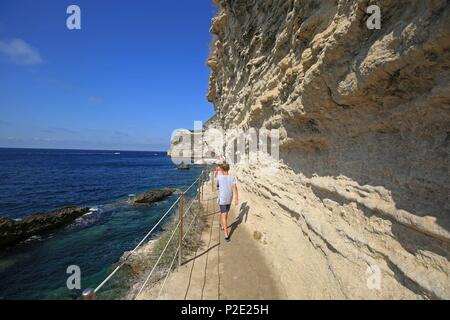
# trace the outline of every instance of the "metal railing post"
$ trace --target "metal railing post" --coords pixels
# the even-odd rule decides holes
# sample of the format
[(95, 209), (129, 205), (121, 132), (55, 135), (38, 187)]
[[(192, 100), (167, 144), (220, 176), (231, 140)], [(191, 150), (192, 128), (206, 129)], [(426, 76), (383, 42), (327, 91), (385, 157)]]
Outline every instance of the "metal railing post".
[(199, 175), (198, 182), (198, 193), (197, 195), (199, 203), (201, 199), (200, 197), (202, 195), (200, 194), (201, 192), (201, 182), (200, 177)]
[(204, 183), (204, 171), (202, 171), (201, 178), (201, 198), (203, 201), (204, 197), (203, 191)]
[(82, 296), (83, 300), (95, 300), (95, 290), (92, 288), (88, 288), (84, 290), (83, 289)]
[(184, 206), (184, 199), (185, 201), (184, 191), (181, 195), (179, 206), (179, 218), (180, 222), (179, 227), (179, 250), (178, 261), (180, 267), (182, 264), (182, 250), (183, 230), (183, 226)]

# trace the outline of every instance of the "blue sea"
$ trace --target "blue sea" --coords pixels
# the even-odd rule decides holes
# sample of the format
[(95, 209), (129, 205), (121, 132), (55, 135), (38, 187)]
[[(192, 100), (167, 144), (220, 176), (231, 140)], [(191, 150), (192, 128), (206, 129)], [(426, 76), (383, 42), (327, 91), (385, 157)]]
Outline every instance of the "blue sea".
[(135, 207), (127, 203), (128, 195), (159, 188), (172, 187), (182, 190), (189, 186), (201, 172), (202, 167), (195, 167), (187, 171), (178, 170), (164, 152), (98, 151), (65, 150), (11, 149), (0, 149), (0, 216), (16, 219), (21, 219), (33, 213), (57, 209), (67, 205), (74, 205), (92, 208), (96, 210), (78, 219), (71, 224), (53, 232), (27, 240), (17, 245), (0, 251), (0, 299), (72, 299), (77, 297), (79, 292), (67, 290), (66, 281), (69, 276), (66, 272), (69, 265), (78, 265), (81, 270), (81, 288), (95, 287), (107, 276), (113, 266), (125, 251), (132, 249), (171, 205), (176, 198), (175, 194), (163, 201), (149, 206)]

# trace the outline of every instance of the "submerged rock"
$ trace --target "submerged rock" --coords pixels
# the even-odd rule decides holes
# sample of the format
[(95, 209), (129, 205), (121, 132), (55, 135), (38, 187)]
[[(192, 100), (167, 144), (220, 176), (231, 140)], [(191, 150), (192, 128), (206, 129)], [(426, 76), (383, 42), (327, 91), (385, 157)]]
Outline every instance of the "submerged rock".
[(165, 189), (157, 190), (153, 190), (145, 192), (133, 198), (130, 202), (133, 204), (148, 204), (160, 201), (164, 199), (173, 194), (176, 190), (176, 189), (171, 188), (167, 188)]
[(21, 220), (16, 220), (5, 218), (0, 218), (0, 248), (2, 248), (16, 244), (33, 236), (65, 226), (86, 213), (89, 212), (89, 208), (83, 208), (72, 206), (68, 206), (63, 208), (49, 212), (32, 214), (32, 215)]

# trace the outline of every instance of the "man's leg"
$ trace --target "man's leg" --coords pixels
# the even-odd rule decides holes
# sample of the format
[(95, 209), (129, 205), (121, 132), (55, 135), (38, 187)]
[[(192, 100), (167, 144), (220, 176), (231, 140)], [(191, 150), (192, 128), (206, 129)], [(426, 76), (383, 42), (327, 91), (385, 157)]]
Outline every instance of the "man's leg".
[(220, 211), (219, 221), (221, 230), (224, 230), (223, 217), (224, 213), (223, 211), (224, 209), (222, 205), (219, 205)]
[(224, 236), (227, 237), (228, 237), (228, 227), (227, 220), (228, 212), (224, 213), (221, 213), (221, 217), (222, 225), (224, 232)]

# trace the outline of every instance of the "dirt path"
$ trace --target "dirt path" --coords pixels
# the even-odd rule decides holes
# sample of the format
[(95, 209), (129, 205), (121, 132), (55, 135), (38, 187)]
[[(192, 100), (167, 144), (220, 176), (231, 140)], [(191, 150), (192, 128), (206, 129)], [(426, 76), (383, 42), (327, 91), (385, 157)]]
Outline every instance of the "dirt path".
[[(231, 242), (226, 242), (223, 238), (223, 233), (220, 229), (219, 221), (220, 215), (217, 203), (216, 192), (211, 190), (211, 185), (206, 184), (204, 190), (203, 203), (206, 211), (207, 227), (202, 234), (202, 245), (193, 256), (174, 272), (170, 275), (158, 299), (179, 299), (198, 300), (211, 299), (215, 300), (246, 299), (280, 299), (284, 298), (277, 284), (273, 279), (271, 272), (253, 237), (245, 227), (247, 209), (242, 207), (239, 213), (234, 207), (230, 213), (229, 219)], [(158, 284), (148, 289), (141, 295), (141, 299), (157, 299), (161, 286)]]

